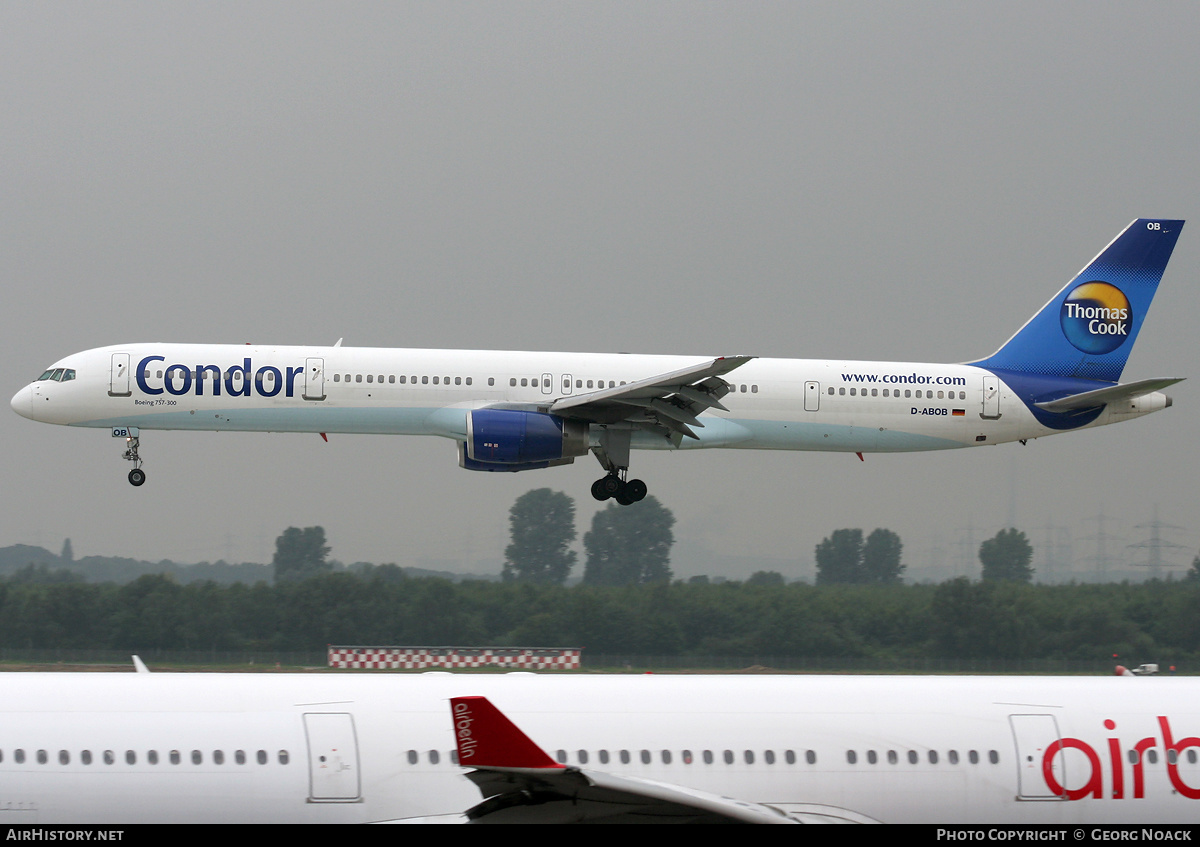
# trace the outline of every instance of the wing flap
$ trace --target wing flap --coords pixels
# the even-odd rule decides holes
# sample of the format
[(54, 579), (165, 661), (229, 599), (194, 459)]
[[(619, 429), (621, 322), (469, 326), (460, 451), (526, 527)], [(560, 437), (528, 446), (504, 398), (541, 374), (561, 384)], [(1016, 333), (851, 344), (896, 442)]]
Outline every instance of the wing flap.
[(547, 410), (562, 417), (604, 424), (628, 421), (643, 427), (660, 428), (676, 436), (699, 438), (690, 427), (703, 427), (697, 416), (711, 408), (728, 411), (719, 401), (730, 391), (730, 384), (720, 377), (751, 360), (751, 356), (731, 356), (714, 359), (688, 368), (585, 394), (559, 398)]

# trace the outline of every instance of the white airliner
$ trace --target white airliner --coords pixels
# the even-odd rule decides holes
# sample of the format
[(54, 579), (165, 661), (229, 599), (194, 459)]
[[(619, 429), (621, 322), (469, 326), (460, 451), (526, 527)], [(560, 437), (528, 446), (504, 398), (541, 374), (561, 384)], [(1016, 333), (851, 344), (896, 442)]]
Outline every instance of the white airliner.
[(306, 674), (6, 673), (0, 675), (0, 822), (7, 824), (181, 822), (616, 822), (643, 821), (1021, 823), (1194, 823), (1200, 819), (1200, 680), (1189, 678), (585, 675), (494, 674)]
[(1010, 442), (1124, 421), (1171, 405), (1162, 389), (1181, 380), (1170, 378), (1118, 383), (1184, 222), (1141, 218), (1132, 223), (992, 356), (965, 364), (638, 355), (372, 348), (134, 343), (89, 350), (61, 359), (13, 397), (11, 405), (21, 416), (50, 423), (107, 428), (126, 441), (132, 485), (146, 481), (139, 450), (142, 430), (215, 430), (432, 435), (457, 441), (460, 467), (483, 471), (522, 471), (562, 465), (593, 451), (607, 473), (592, 485), (593, 496), (627, 504), (644, 498), (648, 486), (628, 477), (631, 449), (729, 448), (877, 452), (927, 451)]

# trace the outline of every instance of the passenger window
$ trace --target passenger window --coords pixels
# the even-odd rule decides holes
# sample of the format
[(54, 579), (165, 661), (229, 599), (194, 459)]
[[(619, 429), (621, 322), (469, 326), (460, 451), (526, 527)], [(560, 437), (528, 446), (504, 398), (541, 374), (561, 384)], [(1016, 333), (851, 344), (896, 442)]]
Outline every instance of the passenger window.
[(58, 755), (59, 765), (69, 765), (70, 761), (70, 753), (66, 750), (60, 750)]
[(191, 760), (194, 765), (199, 765), (203, 763), (203, 759), (201, 751), (197, 750), (193, 750), (191, 753)]
[(374, 379), (374, 377), (372, 374), (368, 374), (366, 378), (367, 383), (373, 383)]
[[(285, 765), (289, 763), (289, 753), (285, 750), (280, 750), (278, 753), (278, 764)], [(435, 758), (436, 756), (436, 751), (431, 751), (431, 752)], [(436, 757), (434, 763), (436, 764)]]
[(171, 750), (169, 754), (169, 760), (171, 764), (176, 765), (180, 764), (181, 760), (181, 755), (179, 750)]
[(335, 373), (333, 377), (333, 380), (335, 383), (340, 382), (340, 374), (336, 373)]
[(268, 759), (266, 751), (259, 749), (256, 754), (256, 759), (258, 764), (263, 765), (267, 764)]
[(125, 758), (126, 764), (131, 765), (135, 765), (137, 760), (136, 756), (136, 752), (132, 750), (127, 750), (125, 754)]
[(110, 750), (105, 750), (103, 754), (103, 760), (105, 765), (111, 765), (115, 763), (115, 756), (114, 751)]

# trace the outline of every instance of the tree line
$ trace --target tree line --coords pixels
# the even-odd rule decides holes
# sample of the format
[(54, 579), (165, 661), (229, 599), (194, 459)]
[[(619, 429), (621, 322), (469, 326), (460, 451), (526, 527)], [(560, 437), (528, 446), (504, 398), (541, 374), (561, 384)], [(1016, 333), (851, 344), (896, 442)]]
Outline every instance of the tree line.
[(1032, 585), (1014, 582), (975, 582), (962, 578), (935, 585), (832, 585), (680, 582), (620, 586), (468, 581), (408, 577), (394, 564), (319, 574), (302, 580), (222, 586), (211, 582), (180, 584), (167, 575), (143, 576), (126, 585), (0, 581), (0, 644), (10, 647), (45, 648), (229, 650), (321, 650), (326, 644), (528, 646), (583, 647), (598, 653), (881, 658), (1039, 658), (1100, 659), (1116, 654), (1134, 661), (1176, 662), (1200, 658), (1200, 581), (1151, 581), (1141, 584)]

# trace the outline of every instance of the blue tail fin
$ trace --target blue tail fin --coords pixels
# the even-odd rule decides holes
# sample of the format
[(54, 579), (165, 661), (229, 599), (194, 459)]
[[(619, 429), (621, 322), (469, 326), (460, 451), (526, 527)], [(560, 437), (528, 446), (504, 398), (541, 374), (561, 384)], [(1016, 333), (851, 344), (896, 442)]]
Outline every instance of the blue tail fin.
[(1184, 222), (1180, 220), (1136, 219), (992, 356), (969, 364), (986, 368), (1114, 382), (1118, 381), (1166, 267)]

